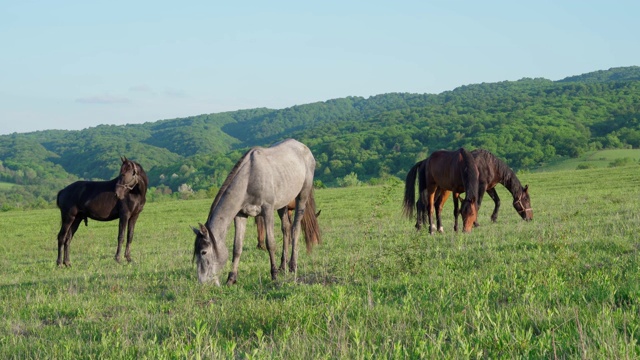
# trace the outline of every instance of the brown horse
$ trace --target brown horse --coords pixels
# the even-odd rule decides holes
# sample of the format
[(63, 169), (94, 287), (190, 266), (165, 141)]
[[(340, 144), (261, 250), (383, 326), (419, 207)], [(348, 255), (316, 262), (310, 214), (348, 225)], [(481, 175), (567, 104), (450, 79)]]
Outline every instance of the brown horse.
[(71, 184), (60, 191), (57, 196), (57, 205), (60, 209), (62, 222), (58, 237), (58, 255), (57, 262), (58, 266), (70, 266), (69, 251), (70, 243), (81, 222), (84, 220), (86, 226), (88, 218), (99, 221), (111, 221), (119, 218), (118, 246), (114, 259), (120, 263), (120, 254), (126, 228), (127, 230), (127, 239), (125, 257), (130, 263), (130, 247), (133, 237), (136, 221), (145, 204), (148, 181), (147, 175), (139, 164), (125, 158), (121, 158), (122, 164), (118, 177), (108, 181), (78, 181)]
[[(447, 190), (459, 193), (466, 192), (466, 197), (463, 201), (460, 212), (463, 219), (463, 232), (470, 232), (477, 217), (477, 209), (479, 172), (472, 154), (463, 147), (455, 151), (440, 150), (433, 153), (426, 159), (415, 164), (408, 173), (405, 181), (404, 208), (404, 214), (409, 217), (413, 217), (413, 208), (415, 201), (415, 181), (418, 176), (420, 198), (420, 202), (424, 203), (430, 227), (430, 234), (436, 229), (432, 221), (432, 216), (434, 211), (435, 195), (438, 190)], [(438, 231), (443, 232), (442, 224), (438, 223)]]
[[(530, 198), (527, 185), (523, 187), (521, 183), (512, 169), (508, 167), (506, 163), (488, 151), (483, 149), (476, 149), (471, 152), (474, 157), (480, 174), (479, 181), (479, 188), (478, 209), (480, 208), (485, 190), (487, 194), (491, 197), (495, 204), (491, 219), (495, 223), (497, 221), (500, 204), (500, 199), (495, 188), (497, 184), (501, 184), (513, 195), (513, 204), (514, 208), (524, 221), (529, 221), (533, 219), (533, 215)], [(436, 196), (436, 200), (435, 204), (437, 221), (440, 222), (440, 215), (443, 206), (447, 199), (450, 195), (448, 191), (439, 191)], [(454, 230), (457, 231), (458, 225), (458, 200), (459, 194), (454, 193), (454, 215), (455, 221)], [(425, 223), (424, 214), (422, 205), (417, 204), (417, 212), (418, 216), (416, 228), (420, 229), (420, 222)], [(478, 226), (477, 222), (473, 225)]]
[[(318, 229), (314, 226), (317, 222), (312, 221), (309, 217), (313, 213), (309, 212), (306, 212), (301, 221), (302, 230), (303, 230), (305, 238), (312, 237), (312, 244), (318, 244), (320, 240)], [(255, 217), (255, 222), (257, 229), (257, 239), (258, 241), (257, 248), (263, 250), (267, 250), (265, 242), (266, 232), (264, 218), (260, 215)], [(293, 212), (295, 209), (295, 198), (287, 206), (287, 211), (286, 215), (290, 223), (293, 219)], [(321, 212), (321, 210), (314, 215), (316, 219), (317, 219)], [(288, 234), (288, 230), (282, 232)]]

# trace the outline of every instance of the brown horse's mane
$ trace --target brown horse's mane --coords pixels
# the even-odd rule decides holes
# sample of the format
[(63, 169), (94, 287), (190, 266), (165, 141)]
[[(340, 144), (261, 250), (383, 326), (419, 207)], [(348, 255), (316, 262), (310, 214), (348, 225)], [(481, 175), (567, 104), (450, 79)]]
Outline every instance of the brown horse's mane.
[[(474, 155), (478, 155), (476, 158), (476, 162), (480, 163), (480, 161), (485, 162), (487, 168), (488, 167), (493, 165), (499, 176), (501, 184), (511, 193), (514, 198), (520, 196), (522, 192), (522, 186), (514, 171), (502, 160), (490, 152), (484, 149), (477, 149), (472, 152)], [(482, 172), (485, 173), (489, 172)]]
[[(463, 148), (460, 148), (459, 151), (462, 156), (464, 164), (464, 173), (463, 180), (466, 194), (465, 199), (474, 199), (478, 202), (479, 194), (478, 190), (479, 176), (479, 172), (477, 168), (476, 162), (472, 154), (467, 150)], [(472, 167), (476, 169), (476, 171), (471, 171)]]

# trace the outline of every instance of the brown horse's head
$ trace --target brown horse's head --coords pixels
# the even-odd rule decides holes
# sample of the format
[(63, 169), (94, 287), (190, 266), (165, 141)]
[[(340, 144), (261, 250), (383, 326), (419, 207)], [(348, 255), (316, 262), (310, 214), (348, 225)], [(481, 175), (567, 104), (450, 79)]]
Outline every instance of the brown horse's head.
[(118, 180), (116, 184), (116, 188), (115, 192), (118, 199), (122, 200), (138, 183), (140, 179), (138, 166), (133, 161), (129, 160), (125, 157), (121, 157), (122, 163)]
[(533, 219), (533, 214), (531, 205), (530, 198), (528, 191), (528, 185), (526, 185), (521, 191), (517, 198), (514, 197), (513, 205), (515, 209), (518, 213), (525, 221), (529, 221)]
[(471, 232), (472, 229), (477, 219), (477, 206), (476, 199), (466, 197), (462, 202), (460, 212), (463, 222), (463, 232)]
[(219, 274), (227, 262), (228, 254), (226, 247), (222, 246), (217, 246), (215, 239), (207, 227), (203, 224), (199, 224), (199, 228), (191, 228), (196, 236), (194, 247), (193, 259), (196, 263), (198, 279), (200, 283), (206, 283), (212, 281), (220, 287)]

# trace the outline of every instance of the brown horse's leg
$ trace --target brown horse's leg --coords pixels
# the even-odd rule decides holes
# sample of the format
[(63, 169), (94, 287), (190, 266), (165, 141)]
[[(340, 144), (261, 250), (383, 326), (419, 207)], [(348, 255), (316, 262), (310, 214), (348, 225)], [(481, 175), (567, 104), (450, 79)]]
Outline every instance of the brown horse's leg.
[(453, 198), (454, 204), (454, 212), (453, 210), (454, 218), (454, 231), (457, 232), (458, 230), (458, 226), (459, 206), (459, 198), (460, 194), (459, 193), (455, 193)]
[(130, 246), (132, 242), (134, 234), (135, 228), (136, 223), (140, 213), (139, 212), (131, 214), (133, 215), (128, 219), (127, 234), (127, 240), (125, 252), (125, 257), (128, 262), (132, 261), (130, 254)]
[(498, 213), (500, 206), (500, 199), (494, 186), (494, 188), (489, 189), (488, 188), (487, 193), (491, 198), (494, 202), (494, 208), (493, 212), (491, 216), (491, 220), (492, 222), (496, 222), (498, 217)]
[(435, 207), (437, 223), (437, 231), (441, 233), (445, 232), (444, 231), (441, 220), (441, 215), (444, 204), (447, 200), (451, 193), (450, 191), (442, 189), (438, 189), (438, 197), (436, 201)]
[[(486, 188), (487, 184), (485, 183), (480, 182), (479, 184), (478, 191), (478, 196), (476, 204), (476, 211), (479, 212), (482, 200), (486, 191)], [(474, 227), (476, 227), (480, 226), (476, 218), (474, 222)]]
[[(232, 270), (229, 274), (226, 284), (231, 285), (236, 283), (239, 263), (242, 250), (242, 245), (245, 233), (246, 228), (247, 216), (237, 216), (234, 218), (235, 230), (233, 252)], [(267, 246), (269, 246), (269, 240), (267, 237)]]
[(281, 228), (283, 235), (283, 249), (281, 257), (281, 263), (279, 268), (280, 272), (286, 270), (287, 261), (288, 257), (288, 251), (290, 242), (291, 232), (291, 211), (286, 207), (278, 210), (281, 221)]

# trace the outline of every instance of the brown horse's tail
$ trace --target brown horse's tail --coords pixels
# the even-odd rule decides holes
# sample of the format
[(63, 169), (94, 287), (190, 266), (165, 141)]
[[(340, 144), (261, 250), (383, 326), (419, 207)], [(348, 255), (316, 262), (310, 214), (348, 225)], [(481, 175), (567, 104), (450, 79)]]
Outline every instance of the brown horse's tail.
[(315, 245), (321, 244), (321, 236), (318, 222), (317, 217), (316, 210), (316, 206), (314, 196), (314, 190), (312, 189), (307, 201), (305, 211), (302, 218), (301, 223), (302, 229), (304, 233), (307, 251), (309, 254), (314, 246)]
[(415, 184), (418, 173), (418, 170), (422, 164), (426, 160), (422, 160), (414, 165), (407, 174), (405, 181), (405, 188), (403, 204), (403, 214), (407, 217), (412, 218), (415, 204)]

